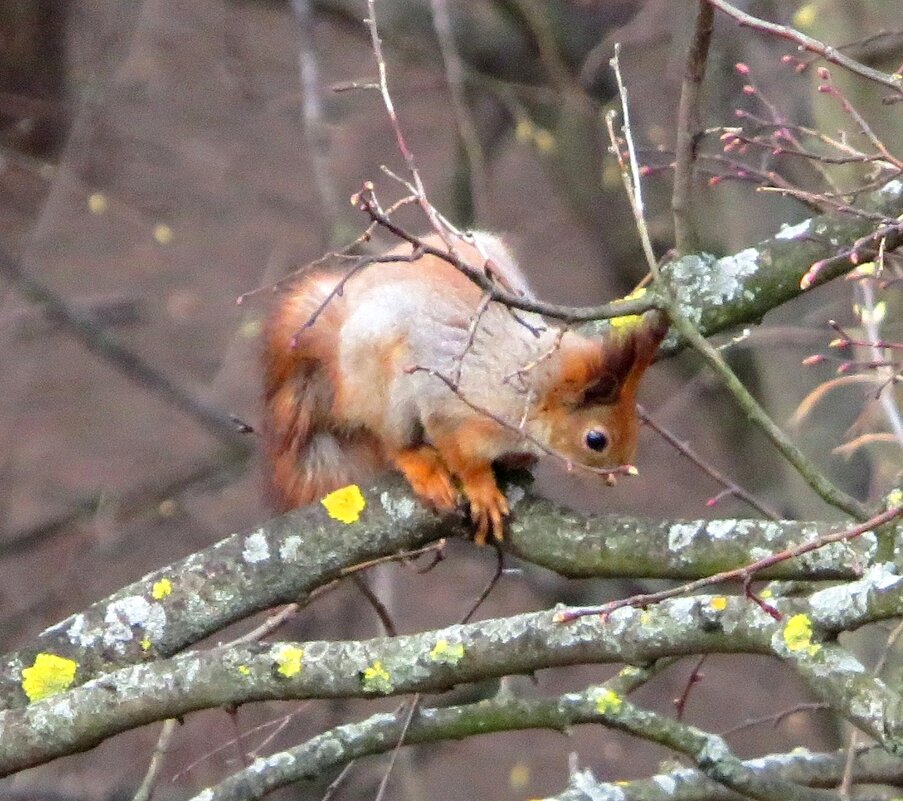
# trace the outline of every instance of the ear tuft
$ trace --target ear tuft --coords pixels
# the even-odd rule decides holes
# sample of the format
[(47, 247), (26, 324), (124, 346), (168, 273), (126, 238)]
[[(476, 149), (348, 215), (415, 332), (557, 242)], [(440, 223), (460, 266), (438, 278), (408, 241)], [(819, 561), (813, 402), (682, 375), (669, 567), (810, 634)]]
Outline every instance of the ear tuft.
[(602, 341), (602, 361), (597, 379), (588, 386), (584, 394), (584, 403), (599, 404), (612, 404), (617, 402), (625, 391), (634, 392), (639, 379), (654, 359), (659, 345), (668, 331), (667, 317), (658, 310), (622, 319), (621, 325), (611, 327)]

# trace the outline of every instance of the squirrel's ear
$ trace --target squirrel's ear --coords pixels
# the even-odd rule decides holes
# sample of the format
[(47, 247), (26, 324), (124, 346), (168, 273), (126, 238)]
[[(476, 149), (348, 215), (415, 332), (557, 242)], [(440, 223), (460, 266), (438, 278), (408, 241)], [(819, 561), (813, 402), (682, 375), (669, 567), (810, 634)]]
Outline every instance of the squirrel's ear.
[(617, 402), (625, 391), (634, 392), (637, 384), (645, 371), (654, 359), (659, 346), (668, 331), (667, 319), (661, 312), (653, 311), (640, 316), (616, 318), (602, 341), (602, 358), (597, 377), (589, 384), (584, 392), (583, 402), (589, 404), (612, 404)]

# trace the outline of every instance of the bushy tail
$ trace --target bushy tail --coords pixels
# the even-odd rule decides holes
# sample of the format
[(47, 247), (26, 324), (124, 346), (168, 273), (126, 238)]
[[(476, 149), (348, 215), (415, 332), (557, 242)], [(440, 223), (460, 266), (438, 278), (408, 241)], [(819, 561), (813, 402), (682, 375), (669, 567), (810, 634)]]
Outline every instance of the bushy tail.
[[(373, 435), (361, 429), (346, 429), (336, 423), (333, 413), (338, 352), (338, 336), (344, 316), (344, 300), (340, 295), (327, 300), (338, 279), (334, 274), (308, 275), (284, 293), (269, 317), (264, 333), (264, 411), (263, 434), (266, 462), (267, 490), (274, 507), (283, 511), (308, 504), (347, 484), (364, 482), (385, 467), (385, 462), (379, 443)], [(318, 315), (313, 325), (305, 326), (318, 311)]]

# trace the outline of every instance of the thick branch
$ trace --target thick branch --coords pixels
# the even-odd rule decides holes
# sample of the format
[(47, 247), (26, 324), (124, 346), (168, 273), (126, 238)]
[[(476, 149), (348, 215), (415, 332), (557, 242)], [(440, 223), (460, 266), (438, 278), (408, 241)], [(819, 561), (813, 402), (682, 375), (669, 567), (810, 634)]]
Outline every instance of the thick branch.
[[(598, 799), (617, 798), (621, 801), (736, 801), (737, 796), (723, 787), (713, 782), (698, 771), (683, 768), (644, 779), (614, 783), (597, 782), (589, 771), (580, 771), (571, 778), (570, 787), (559, 795), (543, 801), (594, 801)], [(846, 756), (845, 752), (825, 753), (812, 753), (803, 749), (797, 749), (788, 754), (776, 754), (744, 761), (744, 765), (760, 776), (778, 777), (786, 781), (814, 787), (832, 788), (838, 785), (843, 775)], [(856, 782), (899, 785), (903, 774), (903, 763), (880, 749), (872, 748), (857, 755), (853, 769)]]
[(626, 668), (600, 687), (589, 688), (586, 692), (551, 699), (523, 699), (501, 696), (476, 703), (445, 708), (420, 708), (405, 729), (406, 717), (404, 710), (394, 714), (376, 714), (360, 722), (338, 726), (288, 750), (258, 759), (249, 767), (230, 776), (219, 784), (204, 791), (191, 801), (251, 801), (288, 784), (322, 776), (359, 758), (394, 750), (402, 738), (405, 745), (431, 743), (489, 733), (536, 728), (551, 729), (563, 732), (571, 725), (603, 722), (603, 716), (596, 710), (595, 699), (607, 690), (622, 697), (644, 683), (658, 671), (660, 663), (650, 668)]
[(360, 757), (391, 750), (403, 735), (405, 745), (440, 741), (502, 731), (541, 728), (565, 731), (573, 725), (596, 723), (657, 743), (689, 757), (701, 771), (719, 786), (730, 788), (754, 798), (788, 801), (823, 799), (826, 795), (787, 781), (776, 771), (763, 771), (753, 764), (742, 762), (731, 753), (722, 739), (654, 712), (639, 709), (623, 699), (622, 694), (607, 684), (552, 699), (523, 699), (504, 697), (465, 706), (442, 709), (423, 709), (416, 714), (406, 732), (402, 732), (403, 716), (388, 714), (376, 715), (362, 722), (338, 727), (314, 738), (300, 746), (257, 760), (253, 765), (198, 795), (191, 801), (251, 801), (288, 784), (322, 775)]
[[(463, 536), (470, 532), (460, 516), (438, 519), (414, 500), (403, 481), (390, 479), (364, 492), (367, 506), (358, 522), (350, 525), (331, 519), (319, 503), (273, 520), (251, 532), (239, 533), (183, 560), (155, 572), (43, 632), (25, 648), (0, 659), (0, 709), (23, 705), (22, 669), (32, 665), (38, 653), (51, 653), (78, 662), (78, 684), (122, 666), (170, 656), (236, 621), (275, 605), (296, 601), (357, 565), (383, 555), (414, 549), (445, 536)], [(581, 516), (538, 498), (524, 497), (523, 488), (508, 488), (514, 513), (507, 546), (514, 555), (572, 577), (630, 577), (691, 579), (747, 564), (765, 552), (782, 551), (842, 529), (838, 524), (731, 520), (705, 521), (655, 521), (623, 516)], [(851, 579), (875, 556), (876, 538), (869, 533), (853, 544), (831, 546), (763, 572), (758, 578)]]
[(708, 52), (714, 25), (714, 10), (706, 0), (699, 0), (693, 38), (689, 49), (682, 83), (678, 114), (674, 178), (671, 206), (674, 219), (675, 245), (679, 255), (685, 255), (697, 249), (697, 237), (692, 220), (691, 193), (697, 144), (701, 129), (700, 114), (700, 99), (701, 87), (706, 68)]
[[(786, 227), (774, 237), (732, 255), (720, 258), (703, 253), (686, 256), (663, 267), (662, 274), (669, 282), (686, 316), (697, 324), (701, 332), (707, 336), (742, 325), (760, 322), (766, 313), (803, 293), (800, 283), (816, 262), (820, 262), (816, 284), (820, 284), (844, 274), (877, 255), (881, 237), (859, 241), (871, 236), (878, 226), (874, 220), (859, 215), (831, 212)], [(894, 180), (870, 197), (863, 207), (891, 219), (903, 214), (903, 181)], [(888, 236), (886, 251), (903, 246), (903, 234)], [(680, 347), (676, 337), (666, 342), (662, 349), (663, 354), (672, 353)], [(583, 326), (590, 334), (598, 331), (602, 324)], [(858, 256), (850, 258), (854, 247)]]
[(61, 694), (0, 714), (0, 776), (88, 748), (117, 733), (160, 719), (179, 717), (196, 710), (263, 700), (381, 696), (443, 691), (461, 683), (567, 665), (594, 663), (645, 664), (667, 656), (715, 652), (774, 654), (828, 684), (835, 709), (895, 753), (903, 752), (903, 699), (882, 682), (870, 676), (851, 655), (818, 640), (872, 621), (903, 614), (903, 579), (879, 565), (863, 579), (814, 594), (812, 598), (775, 601), (783, 620), (777, 621), (743, 597), (705, 596), (666, 601), (647, 610), (621, 609), (606, 619), (584, 618), (569, 625), (555, 624), (553, 611), (531, 613), (411, 635), (362, 641), (258, 644), (227, 646), (123, 669)]

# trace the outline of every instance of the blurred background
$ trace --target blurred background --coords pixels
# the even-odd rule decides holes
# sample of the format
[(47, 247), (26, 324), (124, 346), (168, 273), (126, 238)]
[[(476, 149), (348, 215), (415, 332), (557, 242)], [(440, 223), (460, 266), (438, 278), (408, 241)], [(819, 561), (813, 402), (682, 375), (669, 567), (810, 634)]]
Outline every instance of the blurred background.
[[(378, 93), (350, 87), (376, 78), (362, 0), (5, 0), (0, 7), (0, 248), (90, 330), (106, 331), (151, 369), (138, 381), (84, 344), (24, 293), (25, 281), (0, 272), (0, 643), (8, 651), (56, 621), (142, 575), (267, 518), (253, 434), (236, 446), (228, 424), (198, 421), (232, 414), (253, 426), (259, 418), (258, 330), (276, 280), (360, 234), (365, 222), (347, 199), (369, 179), (386, 205), (406, 193), (379, 165), (403, 175), (404, 167)], [(682, 0), (381, 0), (376, 4), (395, 105), (433, 203), (455, 223), (505, 232), (542, 299), (584, 305), (625, 294), (644, 276), (643, 260), (601, 119), (614, 93), (608, 59), (619, 40), (638, 144), (650, 174), (646, 183), (649, 222), (660, 256), (672, 245), (669, 162), (680, 82), (696, 4)], [(830, 318), (858, 331), (853, 284), (836, 283), (774, 312), (750, 337), (727, 350), (732, 363), (781, 425), (817, 387), (824, 395), (791, 429), (808, 453), (848, 491), (873, 501), (901, 467), (899, 444), (879, 437), (839, 455), (832, 451), (860, 433), (883, 431), (872, 381), (826, 385), (837, 364), (800, 368), (803, 357), (827, 348)], [(601, 778), (630, 778), (654, 771), (665, 752), (600, 729), (581, 729), (571, 735), (526, 732), (406, 751), (392, 776), (389, 798), (518, 799), (559, 792), (567, 782), (569, 754)], [(641, 397), (655, 419), (785, 516), (817, 519), (833, 516), (780, 462), (691, 355), (654, 367)], [(736, 125), (738, 108), (839, 136), (854, 127), (836, 99), (818, 95), (815, 71), (780, 62), (791, 46), (744, 29), (718, 15), (704, 94), (705, 126)], [(238, 767), (243, 753), (268, 753), (375, 710), (374, 703), (268, 704), (191, 716), (176, 734), (155, 799), (183, 799)], [(543, 493), (581, 509), (673, 518), (756, 515), (731, 497), (706, 505), (721, 489), (647, 429), (637, 458), (641, 474), (612, 490), (549, 465), (539, 469)], [(424, 576), (403, 565), (383, 568), (371, 580), (403, 633), (457, 622), (473, 602), (496, 566), (493, 554), (452, 542), (446, 560)], [(157, 725), (116, 738), (93, 751), (0, 781), (0, 798), (130, 799), (151, 757)], [(708, 660), (686, 706), (686, 721), (719, 732), (806, 701), (805, 691), (778, 664), (760, 658), (721, 657)], [(715, 254), (735, 252), (811, 214), (803, 203), (755, 192), (755, 183), (715, 161), (703, 163), (694, 201), (702, 242)], [(741, 4), (747, 10), (835, 44), (851, 43), (855, 57), (891, 73), (903, 59), (898, 0), (825, 0), (809, 3), (765, 1)], [(534, 568), (513, 564), (477, 615), (487, 617), (635, 592), (637, 582), (567, 582)], [(381, 634), (377, 618), (353, 586), (327, 594), (279, 633), (286, 638), (349, 638)], [(839, 745), (843, 733), (828, 718), (807, 709), (772, 723), (742, 728), (727, 738), (741, 755)], [(882, 91), (833, 69), (835, 81), (899, 157), (902, 106), (882, 104)], [(614, 666), (552, 671), (512, 682), (517, 691), (555, 693), (605, 679)], [(696, 660), (685, 660), (642, 689), (637, 701), (663, 711), (683, 692)], [(387, 761), (375, 758), (357, 766), (337, 797), (372, 798)], [(756, 163), (805, 188), (824, 188), (810, 164), (763, 154)], [(902, 339), (899, 291), (889, 290), (885, 335)], [(864, 172), (836, 166), (833, 178), (847, 187), (868, 182)], [(426, 220), (407, 209), (398, 218), (412, 231), (426, 230)], [(321, 783), (279, 796), (320, 798), (330, 776)], [(703, 147), (720, 154), (717, 133)], [(736, 62), (749, 64), (750, 76), (737, 75)], [(202, 411), (185, 413), (186, 397)]]

